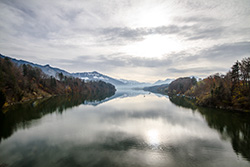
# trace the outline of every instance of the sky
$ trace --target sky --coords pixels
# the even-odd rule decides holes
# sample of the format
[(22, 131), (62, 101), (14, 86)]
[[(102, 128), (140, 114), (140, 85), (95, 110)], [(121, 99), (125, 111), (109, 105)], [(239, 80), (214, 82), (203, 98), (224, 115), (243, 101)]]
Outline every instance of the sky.
[(148, 82), (154, 82), (160, 79), (175, 78), (194, 75), (200, 77), (205, 77), (218, 72), (224, 74), (229, 71), (234, 62), (250, 56), (250, 0), (150, 0), (34, 0), (0, 0), (0, 53), (17, 59), (21, 59), (44, 65), (48, 64), (65, 70), (69, 72), (82, 72), (97, 71), (115, 78), (120, 78)]

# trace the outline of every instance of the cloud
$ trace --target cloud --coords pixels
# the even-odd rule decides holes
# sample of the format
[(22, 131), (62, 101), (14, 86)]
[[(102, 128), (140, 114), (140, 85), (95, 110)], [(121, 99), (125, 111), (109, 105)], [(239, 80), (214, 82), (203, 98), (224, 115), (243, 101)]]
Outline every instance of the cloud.
[(198, 74), (203, 76), (205, 74), (210, 74), (208, 73), (213, 74), (219, 72), (224, 72), (228, 70), (228, 69), (216, 66), (213, 66), (209, 67), (198, 67), (192, 68), (188, 67), (183, 69), (177, 68), (170, 68), (166, 70), (170, 73), (179, 74), (180, 75), (186, 76), (190, 74), (196, 75)]
[(176, 17), (175, 20), (180, 23), (184, 22), (187, 23), (194, 23), (205, 24), (203, 23), (207, 24), (216, 23), (214, 22), (218, 23), (219, 21), (218, 19), (206, 16), (201, 16), (199, 17), (195, 16), (191, 16), (187, 17), (181, 16), (183, 17)]
[(185, 29), (189, 27), (179, 27), (175, 25), (170, 25), (168, 26), (163, 26), (151, 28), (141, 27), (143, 28), (134, 28), (134, 29), (127, 27), (121, 27), (107, 28), (102, 30), (102, 33), (108, 35), (106, 36), (111, 36), (123, 38), (130, 39), (142, 39), (142, 37), (147, 35), (162, 34), (160, 35), (169, 34), (173, 34), (178, 33), (182, 30), (180, 29)]
[(221, 35), (224, 31), (223, 27), (213, 28), (205, 28), (197, 27), (193, 27), (192, 31), (194, 32), (190, 33), (187, 33), (186, 36), (188, 39), (188, 40), (192, 40), (207, 39), (218, 39), (222, 36)]
[[(166, 57), (167, 58), (148, 58), (125, 55), (124, 53), (116, 53), (118, 54), (104, 55), (98, 55), (92, 56), (88, 55), (80, 56), (74, 59), (68, 60), (67, 59), (68, 64), (70, 64), (75, 67), (93, 68), (97, 68), (100, 70), (105, 70), (109, 69), (110, 70), (116, 68), (122, 68), (126, 67), (131, 68), (143, 67), (150, 68), (157, 68), (172, 64), (172, 60)], [(101, 66), (96, 67), (97, 62)], [(66, 62), (63, 59), (61, 63)]]
[[(225, 65), (225, 61), (212, 60), (206, 57), (205, 50), (203, 55), (194, 55), (189, 53), (183, 52), (168, 54), (163, 57), (159, 58), (154, 57), (150, 58), (131, 56), (124, 53), (120, 53), (107, 55), (97, 55), (93, 56), (89, 55), (84, 55), (77, 57), (73, 59), (60, 59), (62, 60), (55, 59), (51, 59), (51, 63), (57, 66), (62, 67), (65, 69), (71, 69), (71, 72), (80, 71), (94, 71), (94, 70), (108, 74), (114, 77), (131, 79), (147, 81), (147, 82), (161, 78), (176, 78), (182, 76), (182, 77), (194, 75), (198, 76), (203, 77), (219, 72), (220, 73), (226, 73), (230, 68), (232, 64), (229, 63)], [(204, 62), (211, 62), (205, 65)]]
[(250, 43), (249, 41), (245, 41), (243, 42), (227, 43), (219, 45), (216, 45), (210, 48), (204, 50), (200, 52), (200, 55), (208, 61), (216, 62), (217, 61), (224, 61), (226, 60), (231, 62), (233, 61), (240, 60), (245, 57), (249, 57), (250, 55)]
[(220, 1), (202, 1), (196, 2), (186, 1), (144, 1), (119, 1), (113, 0), (106, 2), (96, 0), (90, 1), (67, 0), (55, 1), (46, 0), (42, 1), (27, 0), (23, 1), (13, 0), (1, 0), (0, 5), (0, 52), (5, 55), (42, 64), (50, 64), (67, 70), (71, 72), (95, 70), (118, 77), (146, 81), (150, 81), (183, 75), (208, 75), (215, 72), (226, 72), (236, 60), (249, 56), (250, 50), (250, 39), (248, 35), (250, 31), (250, 13), (248, 9), (249, 1), (231, 1), (227, 3)]
[(107, 28), (100, 30), (101, 34), (103, 35), (105, 39), (103, 40), (107, 41), (111, 41), (113, 45), (118, 44), (124, 44), (124, 41), (143, 41), (147, 35), (174, 35), (179, 36), (187, 40), (211, 39), (216, 39), (220, 38), (221, 35), (225, 28), (221, 27), (215, 27), (213, 28), (200, 26), (202, 25), (194, 24), (196, 25), (186, 26), (170, 25), (151, 28), (145, 28), (147, 27), (139, 28), (134, 28), (134, 29), (127, 27), (119, 27)]

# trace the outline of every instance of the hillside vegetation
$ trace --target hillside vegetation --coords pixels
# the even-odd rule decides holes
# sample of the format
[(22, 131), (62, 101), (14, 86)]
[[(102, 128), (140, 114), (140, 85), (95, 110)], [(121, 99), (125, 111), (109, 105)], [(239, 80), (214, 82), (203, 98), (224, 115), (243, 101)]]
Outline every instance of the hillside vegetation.
[(192, 88), (192, 86), (196, 85), (197, 83), (196, 79), (193, 76), (192, 78), (188, 77), (182, 77), (184, 78), (179, 78), (175, 80), (172, 82), (171, 83), (168, 88), (168, 94), (171, 95), (179, 94), (183, 94), (188, 90)]
[(149, 91), (155, 93), (157, 93), (166, 94), (168, 89), (169, 84), (161, 84), (163, 85), (159, 85), (148, 87), (144, 87), (143, 90), (145, 91)]
[(102, 81), (94, 82), (86, 82), (83, 80), (76, 78), (64, 76), (62, 73), (58, 74), (59, 81), (55, 77), (50, 77), (44, 74), (41, 69), (37, 68), (27, 65), (18, 66), (10, 61), (10, 59), (6, 58), (0, 58), (0, 107), (9, 105), (17, 102), (21, 102), (37, 98), (48, 97), (53, 95), (74, 94), (95, 94), (100, 92), (107, 93), (115, 93), (115, 87), (108, 83)]
[(185, 93), (186, 95), (195, 96), (197, 100), (197, 104), (205, 106), (217, 106), (222, 108), (237, 109), (250, 110), (250, 57), (248, 58), (244, 58), (241, 62), (237, 61), (232, 67), (230, 71), (225, 75), (216, 74), (208, 77), (198, 83)]
[(185, 77), (176, 79), (168, 85), (150, 87), (143, 90), (153, 91), (159, 93), (167, 94), (170, 96), (178, 95), (182, 95), (196, 99), (196, 104), (202, 106), (206, 106), (220, 108), (238, 110), (250, 111), (250, 57), (244, 58), (241, 62), (237, 61), (231, 68), (229, 72), (225, 75), (217, 74), (212, 75), (202, 80), (197, 82), (195, 78)]
[[(176, 91), (175, 93), (179, 93), (184, 94), (188, 96), (196, 97), (196, 102), (198, 105), (205, 106), (224, 108), (228, 109), (243, 110), (250, 110), (250, 57), (248, 58), (244, 58), (241, 62), (237, 61), (231, 68), (231, 69), (226, 75), (222, 75), (218, 74), (212, 75), (195, 84), (190, 87), (190, 82), (184, 85), (183, 91), (180, 91), (180, 89), (176, 89), (172, 85), (177, 85), (173, 82), (170, 84), (168, 92), (170, 93)], [(185, 89), (185, 85), (187, 88), (189, 89)], [(179, 80), (177, 78), (176, 82)]]

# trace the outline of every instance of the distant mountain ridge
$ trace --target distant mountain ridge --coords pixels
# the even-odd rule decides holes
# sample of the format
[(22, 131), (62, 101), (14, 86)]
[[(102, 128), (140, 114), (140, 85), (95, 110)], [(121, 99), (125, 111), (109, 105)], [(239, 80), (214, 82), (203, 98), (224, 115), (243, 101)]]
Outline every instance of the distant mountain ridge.
[(53, 76), (53, 77), (57, 78), (56, 74), (62, 73), (65, 76), (69, 76), (78, 78), (83, 79), (87, 81), (96, 81), (100, 80), (105, 82), (110, 83), (116, 86), (132, 86), (141, 84), (145, 84), (136, 81), (130, 80), (120, 79), (116, 79), (100, 73), (96, 71), (90, 72), (84, 72), (70, 73), (66, 71), (59, 68), (52, 67), (48, 64), (43, 66), (43, 65), (36, 64), (28, 61), (22, 60), (17, 60), (17, 59), (2, 55), (1, 53), (0, 56), (2, 58), (8, 57), (13, 63), (15, 63), (19, 65), (28, 64), (34, 67), (40, 68), (43, 72), (49, 76)]
[[(148, 91), (155, 93), (168, 94), (169, 92), (168, 93), (169, 86), (171, 90), (174, 84), (175, 85), (176, 85), (176, 81), (178, 84), (179, 82), (184, 80), (185, 84), (183, 83), (182, 83), (183, 85), (180, 84), (177, 86), (180, 87), (178, 88), (183, 87), (183, 86), (184, 84), (186, 86), (187, 84), (185, 83), (190, 82), (190, 84), (195, 84), (192, 82), (197, 82), (197, 81), (202, 79), (196, 76), (188, 76), (190, 77), (186, 77), (175, 79), (176, 80), (172, 79), (167, 79), (163, 81), (161, 80), (159, 80), (156, 82), (151, 86), (144, 87), (143, 90)], [(176, 86), (175, 87), (175, 89), (177, 89)], [(185, 89), (187, 89), (186, 87)]]
[(88, 81), (96, 81), (101, 80), (105, 82), (112, 83), (114, 85), (123, 85), (127, 84), (121, 81), (110, 77), (102, 74), (95, 71), (92, 72), (88, 72), (76, 73), (71, 73), (71, 76), (82, 79)]
[(5, 57), (10, 59), (12, 62), (17, 64), (18, 65), (28, 64), (32, 66), (33, 67), (37, 67), (41, 69), (44, 73), (50, 76), (56, 77), (56, 73), (61, 73), (66, 76), (71, 76), (71, 73), (68, 72), (64, 70), (57, 68), (52, 67), (48, 64), (43, 66), (38, 64), (33, 63), (28, 61), (22, 60), (17, 60), (17, 59), (2, 55), (1, 53), (0, 56), (1, 58), (5, 58)]
[[(32, 67), (36, 67), (41, 69), (43, 72), (49, 76), (52, 76), (58, 79), (58, 78), (57, 74), (61, 73), (65, 76), (73, 77), (82, 79), (86, 81), (98, 81), (100, 80), (105, 82), (110, 83), (116, 86), (121, 87), (144, 87), (157, 86), (161, 87), (163, 85), (168, 85), (173, 81), (176, 79), (172, 79), (168, 78), (164, 80), (159, 80), (152, 84), (150, 83), (140, 82), (132, 80), (120, 79), (113, 78), (106, 75), (100, 73), (96, 71), (90, 72), (81, 72), (71, 73), (66, 71), (59, 68), (51, 67), (49, 64), (45, 65), (36, 64), (28, 61), (23, 60), (19, 60), (0, 54), (0, 57), (3, 58), (7, 57), (8, 58), (14, 63), (15, 63), (20, 66), (20, 65), (27, 64), (31, 65)], [(190, 76), (190, 78), (194, 77), (198, 80), (201, 78), (194, 76)]]
[[(170, 84), (176, 79), (172, 79), (168, 78), (164, 80), (159, 80), (154, 83), (153, 82), (153, 86), (157, 86), (158, 84), (158, 86), (163, 85)], [(189, 76), (190, 79), (194, 78), (193, 77), (198, 81), (202, 80), (203, 79), (197, 76)]]
[(174, 79), (170, 79), (168, 78), (165, 80), (159, 80), (154, 83), (153, 82), (153, 86), (166, 84), (170, 84), (173, 80), (174, 82)]
[(164, 84), (160, 85), (156, 85), (148, 87), (144, 87), (143, 90), (145, 91), (154, 92), (152, 93), (157, 93), (166, 94), (167, 93), (167, 89), (169, 85), (170, 84)]

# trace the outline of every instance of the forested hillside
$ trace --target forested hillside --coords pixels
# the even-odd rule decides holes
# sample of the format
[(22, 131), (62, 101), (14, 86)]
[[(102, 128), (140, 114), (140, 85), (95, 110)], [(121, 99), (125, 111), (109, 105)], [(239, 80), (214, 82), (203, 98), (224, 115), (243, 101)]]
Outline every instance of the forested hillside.
[(171, 95), (179, 94), (183, 94), (193, 86), (196, 85), (197, 82), (195, 78), (193, 76), (192, 78), (188, 77), (183, 77), (185, 78), (179, 78), (170, 83), (169, 87), (168, 88), (168, 94)]
[[(159, 90), (159, 86), (151, 87), (144, 89), (149, 91), (166, 94), (170, 96), (179, 95), (183, 95), (191, 97), (196, 99), (196, 103), (197, 105), (213, 107), (229, 109), (250, 111), (250, 57), (247, 58), (244, 58), (241, 62), (237, 61), (231, 68), (229, 72), (225, 75), (217, 74), (212, 75), (202, 80), (197, 82), (195, 78), (186, 77), (177, 79), (172, 82), (168, 85), (163, 86)], [(165, 91), (158, 91), (163, 90)]]
[(113, 85), (106, 83), (102, 81), (94, 82), (85, 82), (82, 80), (77, 78), (64, 76), (62, 73), (58, 74), (59, 81), (53, 77), (50, 77), (46, 75), (38, 68), (31, 67), (30, 65), (26, 65), (18, 66), (10, 61), (8, 58), (3, 58), (5, 59), (0, 58), (0, 107), (9, 105), (10, 104), (18, 102), (21, 102), (36, 98), (48, 97), (53, 95), (74, 94), (94, 94), (99, 92), (110, 93), (115, 92), (115, 88)]
[(233, 109), (250, 110), (250, 57), (248, 58), (244, 58), (241, 62), (237, 61), (232, 67), (230, 71), (225, 75), (216, 74), (208, 77), (199, 82), (185, 93), (186, 95), (191, 96), (195, 96), (197, 100), (196, 101), (198, 105), (209, 106), (215, 106), (223, 108)]
[(163, 85), (159, 85), (148, 87), (144, 87), (143, 90), (148, 91), (155, 93), (157, 93), (166, 94), (168, 89), (169, 84), (161, 84)]

